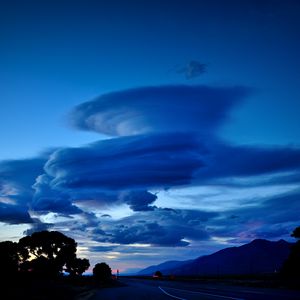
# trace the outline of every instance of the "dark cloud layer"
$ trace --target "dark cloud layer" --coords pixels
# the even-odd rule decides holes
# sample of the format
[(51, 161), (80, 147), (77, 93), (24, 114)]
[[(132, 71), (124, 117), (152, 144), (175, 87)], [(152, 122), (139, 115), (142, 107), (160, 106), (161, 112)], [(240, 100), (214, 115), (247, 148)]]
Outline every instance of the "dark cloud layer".
[(165, 134), (134, 136), (100, 141), (87, 147), (63, 149), (55, 152), (50, 158), (46, 164), (45, 169), (48, 174), (54, 178), (51, 182), (52, 187), (68, 189), (108, 189), (117, 190), (138, 188), (161, 187), (167, 187), (177, 185), (181, 185), (190, 183), (194, 171), (202, 165), (199, 155), (200, 148), (194, 136), (181, 133), (183, 134)]
[(94, 252), (104, 252), (111, 251), (115, 249), (115, 246), (91, 246), (90, 248), (89, 246), (89, 251)]
[(36, 177), (43, 172), (43, 167), (47, 159), (46, 155), (32, 159), (6, 160), (0, 162), (0, 221), (10, 224), (16, 224), (31, 223), (33, 222), (29, 214), (28, 210), (33, 197), (34, 191), (31, 187), (34, 182)]
[(210, 237), (205, 229), (205, 225), (207, 221), (218, 216), (217, 213), (192, 210), (178, 210), (158, 208), (154, 208), (153, 211), (146, 211), (130, 217), (125, 218), (105, 226), (105, 225), (93, 231), (93, 239), (100, 242), (106, 242), (120, 244), (150, 244), (153, 246), (162, 246), (166, 247), (173, 246), (180, 247), (187, 246), (190, 242), (186, 239), (197, 240), (206, 240)]
[(43, 174), (43, 167), (48, 158), (49, 157), (45, 155), (44, 157), (39, 157), (30, 159), (16, 160), (10, 160), (0, 161), (0, 197), (9, 197), (12, 201), (24, 206), (29, 202), (30, 202), (34, 191), (31, 187), (38, 175)]
[(135, 191), (125, 192), (121, 195), (121, 199), (124, 203), (128, 204), (130, 208), (134, 211), (143, 211), (152, 210), (155, 208), (154, 207), (150, 205), (153, 204), (157, 198), (157, 196), (145, 190), (137, 190)]
[(77, 214), (82, 212), (77, 206), (73, 205), (68, 194), (62, 191), (59, 191), (51, 188), (50, 184), (51, 178), (45, 174), (37, 177), (36, 181), (33, 187), (35, 191), (31, 205), (31, 209), (35, 211), (43, 213), (52, 212), (62, 213), (67, 215), (70, 214)]
[[(210, 144), (209, 140), (206, 144), (207, 152), (205, 158), (201, 157), (205, 167), (199, 168), (195, 176), (199, 181), (218, 178), (252, 176), (266, 174), (273, 174), (277, 172), (296, 171), (300, 171), (300, 148), (282, 147), (234, 146), (218, 141), (214, 141)], [(285, 177), (287, 183), (289, 180), (294, 181), (294, 176)]]
[(5, 160), (0, 162), (0, 168), (1, 182), (5, 182), (14, 183), (18, 187), (24, 187), (26, 188), (31, 185), (35, 178), (42, 172), (44, 164), (48, 158), (48, 154), (47, 156), (29, 159), (9, 160)]
[[(46, 195), (58, 190), (65, 194), (71, 191), (73, 197), (83, 196), (90, 199), (98, 199), (103, 202), (110, 203), (119, 201), (129, 204), (133, 210), (140, 210), (151, 209), (150, 205), (156, 200), (155, 196), (148, 193), (148, 189), (159, 188), (163, 189), (187, 184), (199, 185), (209, 182), (235, 177), (255, 176), (290, 171), (298, 172), (300, 168), (300, 150), (296, 148), (278, 147), (269, 148), (244, 146), (232, 146), (215, 139), (203, 138), (193, 134), (166, 134), (166, 133), (117, 138), (101, 141), (82, 148), (66, 148), (55, 152), (45, 165), (48, 181), (50, 192), (46, 189)], [(119, 195), (124, 190), (128, 192)], [(102, 195), (98, 194), (102, 191)]]
[(195, 131), (205, 135), (214, 133), (217, 128), (226, 120), (229, 110), (243, 98), (250, 94), (250, 89), (243, 87), (223, 87), (193, 86), (176, 85), (172, 86), (150, 87), (139, 88), (106, 94), (92, 101), (86, 102), (76, 107), (71, 114), (70, 119), (72, 125), (76, 128), (83, 130), (89, 130), (113, 136), (117, 136), (137, 134), (153, 132), (176, 132)]
[(2, 203), (0, 201), (0, 222), (3, 222), (9, 224), (18, 224), (31, 223), (33, 222), (28, 212), (26, 207), (24, 207), (17, 205), (8, 204)]
[(49, 230), (55, 225), (51, 223), (46, 223), (42, 222), (37, 218), (33, 218), (32, 221), (33, 221), (31, 225), (30, 223), (30, 228), (24, 231), (24, 235), (30, 235), (35, 232), (47, 230)]

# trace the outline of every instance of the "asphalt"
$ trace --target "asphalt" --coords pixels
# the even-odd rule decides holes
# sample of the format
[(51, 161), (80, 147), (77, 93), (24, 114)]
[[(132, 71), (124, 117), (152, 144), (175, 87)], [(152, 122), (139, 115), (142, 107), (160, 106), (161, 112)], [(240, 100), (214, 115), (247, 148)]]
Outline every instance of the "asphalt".
[(238, 286), (231, 286), (219, 284), (199, 284), (183, 282), (178, 282), (154, 280), (149, 280), (125, 278), (120, 280), (124, 285), (119, 287), (99, 289), (95, 293), (91, 300), (168, 300), (172, 299), (185, 300), (263, 300), (300, 300), (300, 291), (291, 290), (273, 289), (254, 288)]

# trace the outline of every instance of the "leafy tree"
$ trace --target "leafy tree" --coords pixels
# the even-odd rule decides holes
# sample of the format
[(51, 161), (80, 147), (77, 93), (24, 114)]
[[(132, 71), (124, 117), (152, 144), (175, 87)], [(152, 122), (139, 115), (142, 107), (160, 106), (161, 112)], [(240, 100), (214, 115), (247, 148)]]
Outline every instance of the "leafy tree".
[(291, 236), (297, 238), (295, 239), (300, 239), (300, 226), (296, 227), (291, 235)]
[(80, 275), (87, 270), (90, 265), (88, 259), (81, 259), (76, 257), (76, 247), (77, 245), (74, 239), (70, 238), (59, 232), (55, 231), (43, 231), (33, 233), (32, 235), (21, 238), (18, 243), (15, 243), (10, 241), (0, 242), (0, 264), (2, 271), (8, 274), (15, 274), (19, 271), (30, 271), (36, 274), (48, 277), (54, 277), (58, 275), (64, 270), (70, 273), (71, 276)]
[(161, 278), (162, 276), (162, 275), (161, 271), (157, 271), (154, 273), (154, 277)]
[(76, 247), (77, 245), (74, 239), (70, 238), (59, 232), (55, 231), (42, 231), (40, 232), (36, 232), (29, 236), (24, 237), (19, 240), (19, 246), (23, 251), (27, 251), (32, 259), (28, 261), (22, 265), (22, 269), (34, 271), (34, 272), (49, 276), (55, 276), (59, 274), (63, 271), (63, 267), (70, 261), (76, 259)]
[(93, 276), (98, 280), (103, 281), (107, 281), (111, 279), (111, 268), (106, 263), (102, 262), (103, 263), (98, 263), (94, 266), (93, 271)]
[(71, 277), (72, 276), (80, 276), (89, 268), (90, 264), (88, 259), (82, 258), (84, 259), (76, 258), (72, 260), (70, 260), (67, 262), (65, 271), (69, 273)]
[(291, 236), (296, 238), (297, 239), (298, 239), (296, 243), (291, 247), (291, 250), (289, 256), (283, 265), (282, 270), (282, 274), (287, 277), (298, 278), (300, 278), (300, 226), (296, 228), (295, 228)]

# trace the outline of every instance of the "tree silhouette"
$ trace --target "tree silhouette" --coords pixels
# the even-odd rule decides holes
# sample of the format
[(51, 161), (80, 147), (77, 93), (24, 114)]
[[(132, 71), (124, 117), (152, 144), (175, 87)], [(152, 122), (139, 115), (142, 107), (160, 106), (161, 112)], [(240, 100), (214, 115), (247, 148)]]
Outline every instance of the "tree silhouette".
[(295, 228), (291, 236), (296, 238), (297, 242), (291, 247), (291, 250), (289, 256), (285, 262), (284, 263), (282, 269), (282, 274), (287, 277), (298, 278), (300, 278), (300, 226), (296, 228)]
[(23, 252), (27, 252), (30, 257), (30, 260), (26, 259), (21, 265), (21, 269), (27, 271), (32, 271), (35, 273), (52, 277), (59, 275), (67, 264), (71, 265), (71, 262), (76, 261), (76, 247), (77, 245), (74, 239), (70, 238), (59, 232), (55, 231), (43, 231), (39, 232), (36, 232), (19, 240), (19, 246)]
[(56, 277), (64, 271), (66, 271), (72, 276), (76, 276), (80, 275), (89, 268), (90, 264), (88, 259), (81, 259), (76, 257), (76, 244), (75, 240), (57, 231), (43, 231), (33, 233), (32, 235), (21, 238), (18, 243), (8, 241), (0, 242), (0, 261), (1, 271), (7, 275), (14, 275), (19, 271), (32, 273), (39, 276), (50, 277)]
[(65, 271), (69, 273), (71, 277), (72, 276), (79, 276), (83, 273), (89, 268), (90, 264), (88, 259), (82, 258), (84, 259), (76, 258), (72, 260), (70, 260), (66, 263), (66, 267)]
[(291, 235), (291, 236), (297, 238), (295, 239), (300, 239), (300, 226), (296, 227)]
[(162, 276), (162, 275), (161, 271), (157, 271), (154, 273), (154, 277), (161, 278)]
[(94, 266), (93, 271), (93, 276), (94, 276), (96, 280), (105, 281), (103, 282), (110, 280), (111, 278), (111, 268), (106, 263), (102, 262), (103, 263), (98, 263)]

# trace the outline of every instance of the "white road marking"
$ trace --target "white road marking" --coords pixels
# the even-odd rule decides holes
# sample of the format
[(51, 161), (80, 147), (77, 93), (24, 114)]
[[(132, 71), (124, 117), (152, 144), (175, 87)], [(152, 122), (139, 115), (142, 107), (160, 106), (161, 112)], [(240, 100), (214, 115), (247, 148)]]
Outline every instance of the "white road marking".
[(165, 294), (170, 297), (175, 299), (184, 300), (188, 300), (183, 298), (182, 298), (172, 295), (168, 293), (162, 288), (159, 286), (158, 288)]
[[(222, 298), (226, 299), (237, 300), (246, 300), (241, 298), (236, 298), (227, 296), (219, 295), (203, 292), (196, 291), (192, 291), (180, 289), (168, 287), (166, 288), (176, 290), (182, 292), (184, 292), (194, 293), (210, 296)], [(178, 299), (182, 299), (183, 298), (179, 298), (174, 296), (173, 297)], [(162, 289), (160, 286), (159, 288), (162, 290)], [(165, 290), (164, 292), (166, 293)]]

